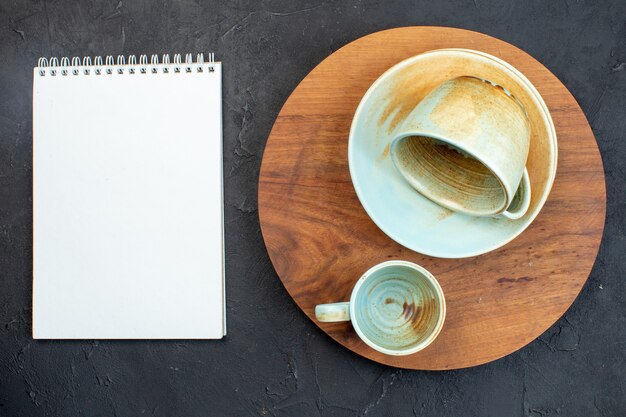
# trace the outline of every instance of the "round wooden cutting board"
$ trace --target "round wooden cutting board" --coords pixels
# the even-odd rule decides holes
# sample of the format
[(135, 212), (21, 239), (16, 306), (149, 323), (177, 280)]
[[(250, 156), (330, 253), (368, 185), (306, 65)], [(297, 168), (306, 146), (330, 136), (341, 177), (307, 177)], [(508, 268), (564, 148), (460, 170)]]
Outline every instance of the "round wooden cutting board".
[[(556, 321), (573, 302), (586, 280), (595, 260), (603, 232), (606, 202), (603, 166), (593, 134), (583, 113), (571, 94), (551, 72), (525, 52), (503, 41), (478, 33), (459, 29), (436, 27), (407, 27), (375, 33), (352, 42), (325, 59), (295, 89), (280, 112), (266, 145), (259, 182), (259, 214), (264, 239), (274, 266), (285, 287), (301, 309), (326, 333), (353, 352), (381, 363), (404, 368), (430, 370), (454, 369), (482, 364), (512, 353), (537, 337)], [(442, 48), (463, 48), (479, 50), (499, 57), (516, 67), (533, 83), (548, 105), (556, 128), (559, 150), (557, 176), (551, 193), (541, 213), (525, 232), (502, 248), (478, 257), (460, 259), (432, 258), (404, 248), (386, 236), (367, 216), (353, 189), (348, 166), (348, 136), (353, 115), (364, 93), (383, 72), (400, 61), (425, 51)], [(371, 266), (388, 259), (408, 260), (424, 266), (437, 277), (443, 288), (447, 303), (447, 315), (443, 330), (435, 342), (423, 351), (404, 357), (387, 356), (370, 348), (359, 339), (349, 323), (318, 323), (313, 315), (316, 304), (348, 300), (354, 283)]]

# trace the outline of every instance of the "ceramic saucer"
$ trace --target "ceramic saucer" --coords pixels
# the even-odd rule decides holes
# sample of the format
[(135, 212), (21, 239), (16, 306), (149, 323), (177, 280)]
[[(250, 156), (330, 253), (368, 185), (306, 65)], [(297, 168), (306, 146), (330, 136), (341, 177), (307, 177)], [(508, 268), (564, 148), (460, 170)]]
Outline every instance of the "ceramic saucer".
[[(477, 51), (458, 49), (442, 49), (424, 53), (400, 62), (384, 73), (367, 91), (356, 110), (349, 136), (349, 164), (352, 181), (359, 199), (367, 213), (383, 232), (403, 246), (426, 255), (445, 258), (459, 258), (480, 255), (505, 245), (525, 230), (537, 216), (547, 199), (556, 174), (557, 156), (557, 142), (555, 129), (547, 107), (539, 93), (525, 76), (509, 64), (496, 57)], [(414, 190), (395, 169), (389, 155), (389, 146), (401, 121), (421, 99), (442, 82), (464, 74), (489, 80), (507, 89), (525, 106), (531, 125), (531, 143), (527, 164), (532, 190), (530, 207), (525, 216), (516, 220), (486, 217), (476, 217), (453, 212), (432, 202)]]

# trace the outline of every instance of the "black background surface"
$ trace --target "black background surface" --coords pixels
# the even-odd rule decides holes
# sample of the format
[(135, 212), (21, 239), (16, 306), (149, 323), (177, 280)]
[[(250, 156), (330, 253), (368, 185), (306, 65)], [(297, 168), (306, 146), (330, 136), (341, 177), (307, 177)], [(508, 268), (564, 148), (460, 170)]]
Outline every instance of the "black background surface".
[[(0, 416), (465, 416), (626, 416), (626, 212), (626, 163), (626, 1), (571, 0), (508, 2), (488, 0), (452, 1), (235, 1), (151, 0), (76, 1), (64, 0), (30, 1), (1, 0), (0, 17)], [(262, 154), (272, 123), (292, 89), (323, 58), (352, 40), (378, 30), (407, 25), (437, 25), (467, 28), (498, 37), (527, 51), (557, 75), (577, 98), (596, 135), (606, 169), (608, 206), (605, 233), (596, 264), (581, 294), (564, 317), (532, 344), (500, 360), (477, 368), (444, 372), (403, 371), (370, 362), (339, 346), (315, 327), (291, 301), (271, 266), (260, 232), (257, 209), (257, 183)], [(39, 56), (66, 56), (201, 52), (215, 51), (224, 64), (224, 159), (228, 337), (222, 341), (37, 341), (31, 340), (32, 214), (32, 68)]]

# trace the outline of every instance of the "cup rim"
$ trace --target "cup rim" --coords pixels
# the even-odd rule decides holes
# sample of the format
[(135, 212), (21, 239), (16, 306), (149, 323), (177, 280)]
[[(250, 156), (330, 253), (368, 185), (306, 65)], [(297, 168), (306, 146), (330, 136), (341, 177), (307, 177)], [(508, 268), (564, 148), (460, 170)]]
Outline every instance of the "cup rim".
[[(498, 215), (506, 211), (513, 200), (517, 188), (509, 190), (502, 180), (501, 175), (496, 172), (481, 158), (462, 145), (455, 143), (451, 143), (449, 139), (441, 135), (423, 130), (414, 130), (406, 131), (394, 137), (390, 146), (390, 155), (395, 167), (405, 180), (420, 193), (435, 203), (447, 208), (451, 210), (475, 216), (493, 216)], [(424, 187), (417, 187), (416, 184), (408, 179), (398, 165), (394, 150), (400, 140), (413, 136), (420, 136), (437, 140), (446, 144), (451, 145), (464, 151), (479, 162), (492, 173), (497, 180), (502, 190), (504, 191), (505, 199), (504, 203), (495, 210), (491, 211), (481, 211), (469, 209), (451, 200), (445, 200), (437, 198), (435, 194), (430, 192)]]
[[(412, 354), (423, 350), (433, 342), (442, 330), (446, 315), (446, 305), (444, 292), (434, 275), (423, 267), (412, 262), (400, 260), (390, 260), (375, 265), (366, 271), (359, 279), (353, 288), (350, 299), (350, 319), (353, 327), (359, 337), (369, 346), (375, 350), (388, 355), (397, 356), (402, 356)], [(363, 283), (376, 272), (390, 266), (404, 266), (415, 270), (423, 275), (434, 287), (439, 296), (438, 298), (440, 313), (437, 323), (433, 332), (422, 341), (416, 345), (408, 349), (398, 350), (388, 349), (377, 344), (367, 337), (363, 332), (356, 318), (356, 296)]]

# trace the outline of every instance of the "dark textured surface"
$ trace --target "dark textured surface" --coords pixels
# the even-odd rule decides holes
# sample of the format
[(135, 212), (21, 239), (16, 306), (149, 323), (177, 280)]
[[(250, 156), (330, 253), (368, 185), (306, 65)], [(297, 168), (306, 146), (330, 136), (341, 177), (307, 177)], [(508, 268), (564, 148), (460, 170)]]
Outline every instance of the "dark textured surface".
[[(291, 2), (287, 1), (242, 2), (160, 1), (4, 1), (0, 5), (0, 362), (0, 416), (354, 416), (626, 416), (626, 221), (625, 204), (626, 150), (626, 4), (623, 0), (595, 1), (506, 2), (481, 0), (440, 2), (410, 1)], [(324, 336), (293, 304), (273, 271), (259, 231), (256, 194), (258, 174), (264, 144), (276, 114), (292, 89), (323, 58), (351, 40), (377, 30), (404, 25), (445, 25), (477, 30), (502, 39), (524, 49), (551, 69), (577, 97), (596, 135), (606, 168), (608, 208), (605, 235), (596, 264), (582, 293), (567, 314), (535, 342), (504, 359), (476, 368), (446, 372), (414, 372), (388, 368), (356, 356)], [(115, 341), (32, 341), (31, 336), (32, 215), (31, 198), (31, 113), (32, 67), (39, 56), (169, 53), (187, 51), (216, 51), (224, 64), (224, 147), (227, 293), (229, 336), (219, 342)]]

